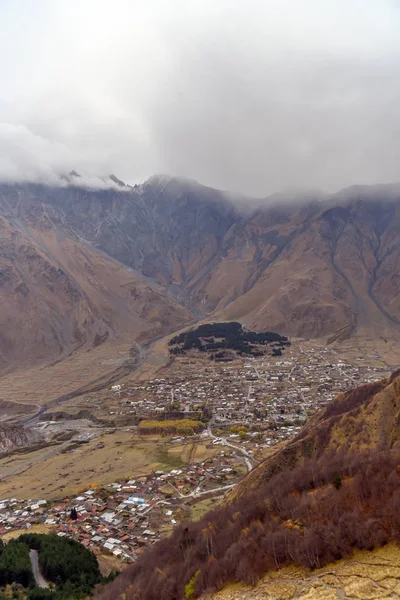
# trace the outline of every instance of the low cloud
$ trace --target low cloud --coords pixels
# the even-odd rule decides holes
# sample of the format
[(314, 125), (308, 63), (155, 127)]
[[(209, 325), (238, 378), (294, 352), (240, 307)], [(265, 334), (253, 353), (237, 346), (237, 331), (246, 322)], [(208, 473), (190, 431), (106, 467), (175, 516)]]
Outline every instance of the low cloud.
[(21, 180), (26, 180), (51, 183), (59, 180), (59, 175), (71, 158), (68, 149), (60, 143), (56, 143), (38, 135), (33, 134), (25, 125), (8, 123), (0, 123), (0, 180), (10, 182)]
[(124, 191), (129, 188), (120, 185), (109, 176), (98, 176), (91, 174), (78, 174), (67, 170), (69, 165), (73, 165), (76, 158), (66, 146), (34, 134), (25, 126), (6, 123), (0, 123), (0, 181), (6, 183), (12, 183), (24, 181), (49, 184), (57, 186), (73, 186), (91, 189), (115, 189), (119, 191)]
[(3, 33), (0, 45), (2, 88), (0, 95), (0, 181), (56, 181), (73, 169), (86, 176), (79, 183), (119, 186), (107, 177), (111, 172), (132, 185), (157, 172), (190, 177), (212, 186), (258, 196), (282, 189), (311, 187), (332, 190), (355, 183), (373, 183), (397, 180), (400, 157), (400, 81), (398, 75), (400, 64), (400, 5), (394, 0), (283, 0), (278, 3), (272, 0), (180, 0), (166, 1), (94, 0), (42, 0), (38, 2), (4, 0), (0, 6)]

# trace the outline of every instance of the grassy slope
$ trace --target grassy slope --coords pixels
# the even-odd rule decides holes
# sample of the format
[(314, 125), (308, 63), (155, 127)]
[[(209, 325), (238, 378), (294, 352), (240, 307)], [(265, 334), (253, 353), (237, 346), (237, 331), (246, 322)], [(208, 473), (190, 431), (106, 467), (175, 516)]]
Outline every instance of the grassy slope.
[(261, 580), (255, 587), (239, 584), (228, 586), (220, 592), (204, 597), (204, 600), (260, 600), (266, 598), (277, 600), (337, 600), (341, 598), (352, 598), (356, 600), (379, 600), (383, 598), (400, 599), (400, 548), (388, 543), (388, 545), (370, 552), (366, 551), (356, 551), (352, 558), (338, 561), (310, 573), (298, 567), (286, 567), (278, 571), (271, 572)]

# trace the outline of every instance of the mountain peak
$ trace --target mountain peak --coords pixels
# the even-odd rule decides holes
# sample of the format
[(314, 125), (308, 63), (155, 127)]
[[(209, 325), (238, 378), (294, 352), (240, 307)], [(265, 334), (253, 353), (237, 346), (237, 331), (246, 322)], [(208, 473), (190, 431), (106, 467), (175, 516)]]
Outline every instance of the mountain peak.
[(182, 176), (173, 176), (165, 174), (155, 174), (146, 180), (143, 185), (146, 186), (151, 186), (158, 187), (163, 189), (167, 186), (171, 185), (188, 188), (207, 189), (214, 189), (200, 183), (196, 180), (188, 177)]
[(127, 187), (127, 186), (123, 181), (118, 178), (113, 174), (110, 174), (109, 177), (109, 179), (117, 185), (121, 187)]

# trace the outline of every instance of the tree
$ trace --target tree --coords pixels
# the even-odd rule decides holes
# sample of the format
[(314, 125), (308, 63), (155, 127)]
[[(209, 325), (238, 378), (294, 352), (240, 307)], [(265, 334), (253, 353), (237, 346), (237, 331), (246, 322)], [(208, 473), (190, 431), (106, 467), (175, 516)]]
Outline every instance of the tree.
[(334, 480), (333, 478), (333, 483), (334, 487), (338, 490), (342, 487), (342, 477), (339, 475), (335, 475)]
[(185, 600), (194, 600), (195, 596), (195, 586), (201, 572), (202, 571), (198, 570), (196, 572), (190, 580), (188, 584), (185, 586), (184, 595)]

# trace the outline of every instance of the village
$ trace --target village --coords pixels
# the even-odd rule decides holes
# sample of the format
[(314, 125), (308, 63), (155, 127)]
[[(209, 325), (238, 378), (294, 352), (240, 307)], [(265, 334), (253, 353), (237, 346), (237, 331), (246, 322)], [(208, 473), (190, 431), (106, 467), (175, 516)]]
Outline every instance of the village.
[[(114, 385), (108, 404), (108, 416), (117, 422), (124, 423), (134, 420), (149, 419), (205, 418), (215, 427), (226, 432), (231, 440), (240, 440), (242, 447), (249, 450), (272, 446), (279, 442), (295, 436), (309, 417), (325, 406), (339, 393), (361, 384), (371, 382), (386, 376), (392, 371), (389, 367), (365, 366), (362, 357), (357, 357), (357, 365), (344, 361), (330, 348), (317, 349), (300, 347), (286, 349), (284, 356), (247, 357), (228, 364), (217, 364), (196, 360), (178, 360), (173, 375), (163, 378), (155, 378), (140, 384), (129, 386)], [(241, 434), (233, 430), (241, 427)]]
[[(5, 498), (0, 500), (0, 537), (9, 531), (30, 529), (33, 525), (42, 525), (62, 536), (70, 536), (99, 553), (108, 553), (123, 561), (132, 562), (150, 545), (169, 532), (176, 524), (200, 515), (209, 507), (208, 500), (216, 502), (232, 489), (243, 476), (261, 461), (274, 446), (295, 437), (310, 416), (328, 404), (338, 393), (355, 386), (381, 378), (389, 373), (390, 368), (366, 366), (361, 358), (350, 363), (343, 360), (330, 348), (315, 349), (301, 345), (287, 349), (284, 356), (245, 357), (227, 364), (216, 364), (211, 361), (197, 361), (195, 355), (175, 360), (170, 375), (139, 382), (113, 385), (102, 399), (102, 417), (98, 423), (85, 422), (85, 431), (79, 437), (91, 436), (112, 424), (116, 429), (129, 427), (135, 435), (140, 435), (140, 423), (144, 420), (173, 421), (177, 419), (197, 419), (203, 423), (202, 430), (190, 436), (191, 443), (202, 442), (215, 449), (214, 454), (204, 460), (195, 461), (167, 470), (156, 470), (145, 476), (134, 476), (100, 486), (82, 485), (82, 492), (58, 500)], [(172, 443), (185, 443), (189, 438), (179, 434), (169, 437)], [(100, 399), (89, 396), (83, 399), (88, 410)], [(52, 423), (44, 418), (37, 426), (43, 430), (51, 430)], [(57, 427), (63, 427), (63, 421), (57, 421)]]
[(37, 525), (43, 525), (60, 536), (70, 536), (84, 545), (101, 553), (109, 553), (122, 560), (132, 562), (142, 553), (145, 548), (167, 533), (179, 522), (191, 516), (190, 506), (209, 497), (221, 496), (235, 485), (245, 471), (239, 460), (227, 449), (216, 456), (200, 463), (194, 463), (178, 469), (173, 469), (167, 473), (160, 471), (155, 472), (151, 475), (132, 479), (122, 482), (114, 482), (101, 488), (89, 489), (72, 498), (66, 498), (58, 502), (49, 502), (43, 499), (22, 501), (14, 498), (0, 500), (0, 537), (9, 531), (18, 529), (25, 530)]

